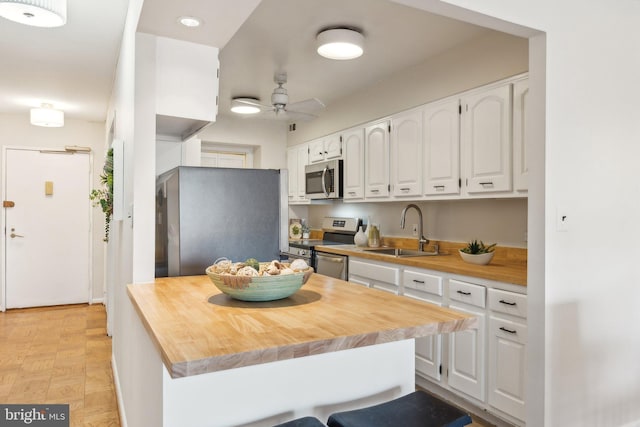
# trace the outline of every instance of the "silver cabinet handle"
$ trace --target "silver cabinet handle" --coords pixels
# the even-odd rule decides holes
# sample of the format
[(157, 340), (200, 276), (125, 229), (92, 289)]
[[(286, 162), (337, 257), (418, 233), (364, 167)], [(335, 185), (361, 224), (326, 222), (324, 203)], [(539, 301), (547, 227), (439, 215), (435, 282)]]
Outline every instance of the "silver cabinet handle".
[(15, 238), (17, 237), (22, 238), (25, 236), (17, 234), (12, 232), (10, 235), (11, 238)]

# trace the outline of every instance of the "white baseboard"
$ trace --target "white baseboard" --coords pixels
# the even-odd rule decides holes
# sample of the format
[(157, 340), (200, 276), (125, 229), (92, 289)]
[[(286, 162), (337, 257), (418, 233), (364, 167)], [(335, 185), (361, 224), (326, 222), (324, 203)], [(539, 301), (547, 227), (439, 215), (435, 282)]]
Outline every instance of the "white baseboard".
[(127, 419), (126, 417), (123, 398), (122, 395), (117, 367), (114, 355), (112, 354), (111, 360), (115, 389), (117, 399), (118, 409), (120, 417), (120, 423), (121, 427), (128, 427)]
[(90, 303), (91, 304), (101, 304), (105, 305), (104, 302), (104, 298), (93, 298)]

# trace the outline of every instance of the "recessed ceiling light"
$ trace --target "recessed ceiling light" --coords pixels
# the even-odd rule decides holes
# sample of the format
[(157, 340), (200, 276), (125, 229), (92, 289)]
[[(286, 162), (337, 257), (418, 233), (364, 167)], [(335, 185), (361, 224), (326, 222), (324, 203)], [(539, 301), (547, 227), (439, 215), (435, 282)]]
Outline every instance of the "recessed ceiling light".
[(43, 103), (40, 108), (34, 108), (30, 110), (30, 121), (32, 125), (48, 127), (60, 127), (64, 126), (64, 111), (54, 109), (51, 104)]
[(358, 31), (345, 28), (336, 28), (322, 31), (317, 35), (317, 52), (322, 56), (330, 59), (343, 60), (355, 59), (363, 54), (364, 36)]
[(179, 23), (187, 27), (197, 27), (201, 25), (201, 20), (195, 17), (189, 16), (181, 16), (178, 20)]
[(40, 27), (57, 27), (66, 24), (67, 4), (66, 0), (0, 0), (0, 16), (18, 23)]
[(254, 98), (241, 97), (232, 99), (231, 104), (231, 111), (238, 114), (255, 114), (261, 111), (261, 109), (258, 103), (259, 101), (258, 99)]

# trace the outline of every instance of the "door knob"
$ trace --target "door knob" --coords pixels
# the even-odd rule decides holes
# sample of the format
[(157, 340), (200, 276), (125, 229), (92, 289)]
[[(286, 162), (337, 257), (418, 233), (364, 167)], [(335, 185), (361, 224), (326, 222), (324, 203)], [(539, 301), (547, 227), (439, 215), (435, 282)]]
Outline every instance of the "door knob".
[(22, 238), (25, 236), (17, 234), (12, 232), (10, 235), (11, 238), (15, 238), (18, 237)]

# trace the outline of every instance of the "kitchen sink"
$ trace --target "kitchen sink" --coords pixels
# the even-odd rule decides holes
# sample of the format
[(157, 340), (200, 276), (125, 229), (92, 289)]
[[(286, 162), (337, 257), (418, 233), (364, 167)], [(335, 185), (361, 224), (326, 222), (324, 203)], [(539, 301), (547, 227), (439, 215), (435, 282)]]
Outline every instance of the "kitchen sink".
[(363, 248), (363, 251), (370, 252), (383, 255), (387, 255), (395, 257), (408, 257), (431, 256), (437, 256), (446, 255), (446, 253), (439, 252), (435, 251), (432, 252), (426, 251), (413, 250), (401, 248), (383, 247), (377, 248)]

